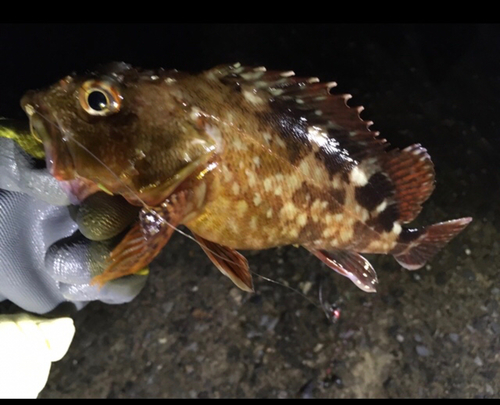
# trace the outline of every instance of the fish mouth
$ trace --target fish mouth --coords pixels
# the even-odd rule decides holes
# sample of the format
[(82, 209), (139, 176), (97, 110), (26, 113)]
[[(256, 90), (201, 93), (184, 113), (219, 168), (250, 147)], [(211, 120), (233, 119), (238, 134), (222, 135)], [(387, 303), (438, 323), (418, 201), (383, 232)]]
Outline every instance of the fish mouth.
[(109, 194), (114, 194), (97, 180), (83, 177), (78, 173), (70, 144), (72, 142), (72, 133), (63, 127), (57, 117), (57, 110), (53, 108), (49, 105), (40, 101), (43, 99), (43, 93), (39, 93), (35, 91), (30, 91), (25, 94), (21, 100), (21, 106), (29, 118), (32, 136), (38, 141), (43, 144), (45, 155), (46, 167), (49, 172), (58, 182), (67, 195), (71, 203), (78, 205), (89, 196), (99, 191), (103, 191)]
[(45, 158), (47, 168), (53, 177), (60, 181), (66, 181), (75, 179), (76, 174), (72, 157), (67, 144), (68, 140), (58, 124), (56, 119), (50, 114), (49, 109), (44, 107), (38, 103), (34, 102), (34, 95), (27, 94), (21, 101), (21, 106), (29, 118), (32, 135), (43, 144), (45, 151)]

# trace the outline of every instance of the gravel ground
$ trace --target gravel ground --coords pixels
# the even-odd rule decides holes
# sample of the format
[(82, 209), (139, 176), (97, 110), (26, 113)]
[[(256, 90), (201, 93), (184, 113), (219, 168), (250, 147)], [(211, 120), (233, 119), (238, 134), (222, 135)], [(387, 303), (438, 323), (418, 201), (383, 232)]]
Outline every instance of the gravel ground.
[[(17, 101), (24, 90), (49, 84), (69, 72), (112, 60), (124, 60), (147, 68), (160, 66), (194, 71), (233, 61), (276, 69), (293, 69), (299, 74), (339, 82), (338, 91), (352, 93), (351, 105), (364, 105), (363, 118), (375, 121), (374, 128), (397, 147), (419, 142), (427, 148), (436, 166), (437, 188), (415, 223), (426, 224), (466, 216), (474, 217), (473, 223), (429, 264), (417, 272), (404, 271), (391, 257), (373, 256), (369, 258), (379, 274), (378, 294), (365, 294), (347, 280), (333, 273), (304, 250), (291, 247), (246, 253), (253, 271), (280, 284), (255, 276), (255, 294), (242, 293), (215, 269), (198, 246), (181, 235), (176, 235), (152, 265), (148, 285), (131, 304), (116, 306), (93, 303), (74, 315), (77, 333), (65, 358), (54, 365), (42, 397), (242, 397), (301, 398), (414, 397), (500, 397), (500, 282), (500, 204), (500, 138), (499, 134), (500, 86), (500, 28), (495, 25), (361, 25), (345, 26), (329, 25), (63, 26), (0, 25), (2, 54), (11, 56), (3, 61), (1, 115), (22, 117)], [(338, 322), (330, 322), (318, 301), (321, 290), (324, 301), (341, 310)], [(2, 303), (0, 312), (16, 310), (7, 303)]]

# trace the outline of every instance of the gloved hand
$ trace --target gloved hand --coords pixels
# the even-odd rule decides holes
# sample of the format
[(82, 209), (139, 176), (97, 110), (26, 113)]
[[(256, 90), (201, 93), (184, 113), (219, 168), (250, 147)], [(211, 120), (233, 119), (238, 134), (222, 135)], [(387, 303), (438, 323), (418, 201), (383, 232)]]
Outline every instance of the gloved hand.
[[(98, 193), (88, 198), (78, 207), (73, 207), (55, 179), (34, 159), (11, 140), (0, 136), (0, 301), (8, 299), (25, 310), (41, 314), (51, 311), (59, 304), (66, 301), (73, 302), (79, 310), (89, 301), (96, 300), (112, 304), (117, 304), (131, 301), (140, 291), (146, 282), (145, 275), (135, 275), (112, 281), (101, 288), (90, 284), (90, 280), (105, 269), (104, 261), (112, 249), (122, 237), (121, 233), (137, 216), (138, 209), (129, 205), (121, 197)], [(6, 121), (0, 121), (0, 133), (10, 130)]]
[(0, 315), (0, 398), (36, 398), (47, 382), (51, 363), (60, 360), (66, 353), (72, 340), (75, 330), (72, 318), (44, 319), (23, 313), (14, 315)]

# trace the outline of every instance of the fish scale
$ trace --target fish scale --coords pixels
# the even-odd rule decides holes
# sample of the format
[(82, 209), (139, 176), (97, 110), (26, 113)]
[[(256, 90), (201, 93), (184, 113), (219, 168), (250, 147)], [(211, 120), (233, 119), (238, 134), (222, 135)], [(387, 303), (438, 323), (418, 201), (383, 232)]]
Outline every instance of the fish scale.
[(413, 270), (421, 267), (470, 222), (472, 218), (464, 218), (417, 229), (402, 226), (415, 218), (434, 189), (434, 168), (427, 151), (417, 143), (401, 150), (395, 148), (369, 128), (374, 122), (361, 120), (362, 107), (348, 107), (348, 94), (330, 94), (335, 82), (323, 83), (318, 79), (298, 77), (292, 72), (267, 71), (264, 67), (252, 68), (238, 64), (219, 66), (196, 75), (174, 71), (144, 71), (119, 62), (81, 76), (69, 76), (47, 89), (28, 93), (22, 100), (23, 108), (31, 119), (34, 135), (43, 142), (52, 174), (69, 185), (67, 189), (81, 200), (100, 189), (124, 196), (131, 204), (143, 206), (138, 221), (110, 256), (110, 265), (96, 281), (100, 284), (137, 271), (148, 264), (168, 241), (175, 226), (182, 224), (188, 227), (218, 269), (244, 290), (251, 291), (253, 287), (247, 261), (235, 249), (263, 249), (291, 244), (303, 246), (331, 268), (351, 280), (364, 291), (374, 292), (378, 281), (375, 271), (361, 253), (392, 254), (403, 267)]

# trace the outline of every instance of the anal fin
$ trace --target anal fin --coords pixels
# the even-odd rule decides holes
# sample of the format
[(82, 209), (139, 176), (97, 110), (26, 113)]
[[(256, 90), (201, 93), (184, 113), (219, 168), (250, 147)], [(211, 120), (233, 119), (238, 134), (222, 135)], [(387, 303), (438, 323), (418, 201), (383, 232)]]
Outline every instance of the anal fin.
[(378, 283), (378, 279), (375, 271), (369, 262), (361, 255), (355, 252), (343, 251), (329, 251), (306, 248), (329, 267), (338, 273), (350, 279), (357, 287), (366, 292), (376, 292), (376, 286)]
[(217, 243), (206, 240), (198, 235), (194, 234), (194, 236), (204, 251), (218, 269), (226, 276), (231, 279), (236, 286), (245, 291), (250, 292), (254, 292), (252, 278), (246, 258), (235, 250)]

